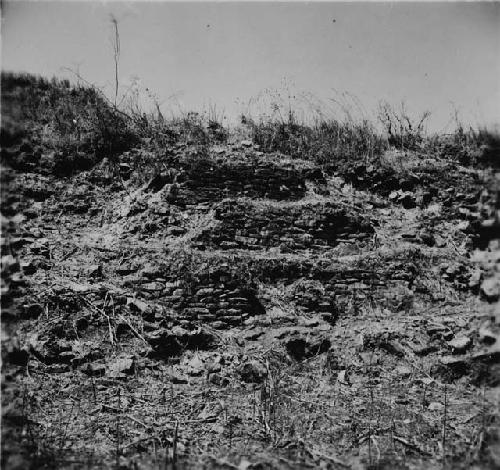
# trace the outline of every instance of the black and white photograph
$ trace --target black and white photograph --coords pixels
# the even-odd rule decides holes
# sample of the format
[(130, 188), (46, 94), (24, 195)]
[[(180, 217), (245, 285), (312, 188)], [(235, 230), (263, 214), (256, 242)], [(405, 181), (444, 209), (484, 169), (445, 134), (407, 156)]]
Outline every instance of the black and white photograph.
[(197, 1), (1, 0), (0, 148), (1, 270), (1, 466), (2, 470), (345, 470), (491, 470), (500, 469), (500, 1)]

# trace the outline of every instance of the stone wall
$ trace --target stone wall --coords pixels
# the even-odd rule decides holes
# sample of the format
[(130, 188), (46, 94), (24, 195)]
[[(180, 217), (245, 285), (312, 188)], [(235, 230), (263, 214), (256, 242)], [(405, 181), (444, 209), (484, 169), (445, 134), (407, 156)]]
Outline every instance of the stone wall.
[(251, 316), (264, 314), (265, 310), (258, 298), (255, 291), (241, 286), (236, 282), (229, 285), (222, 285), (218, 283), (200, 284), (191, 292), (185, 289), (173, 287), (170, 293), (161, 299), (178, 313), (178, 319), (190, 322), (196, 320), (216, 328), (243, 325), (244, 321)]
[(284, 167), (272, 162), (254, 161), (217, 162), (210, 159), (201, 159), (186, 167), (177, 181), (179, 189), (171, 195), (171, 202), (181, 205), (202, 203), (232, 197), (243, 196), (255, 198), (267, 198), (276, 200), (299, 199), (304, 196), (306, 189), (306, 179), (324, 183), (323, 174), (318, 169), (298, 168), (291, 166)]
[[(160, 265), (143, 270), (125, 281), (125, 286), (133, 287), (139, 299), (144, 299), (148, 305), (159, 305), (170, 312), (176, 323), (187, 327), (199, 324), (206, 324), (218, 329), (241, 325), (252, 316), (264, 315), (270, 300), (265, 291), (259, 291), (258, 284), (281, 286), (284, 305), (294, 306), (306, 312), (320, 314), (330, 322), (334, 322), (340, 312), (346, 312), (357, 305), (361, 305), (371, 300), (376, 302), (377, 306), (399, 310), (411, 285), (415, 282), (416, 274), (409, 263), (396, 263), (383, 269), (379, 267), (350, 267), (343, 263), (324, 264), (313, 260), (299, 263), (286, 262), (282, 259), (252, 259), (219, 257), (215, 258), (196, 251), (191, 257), (182, 258), (169, 265)], [(388, 297), (388, 289), (395, 295)]]
[(140, 293), (141, 297), (152, 300), (174, 311), (175, 319), (182, 324), (190, 325), (194, 322), (199, 322), (220, 329), (240, 325), (248, 318), (252, 316), (265, 314), (265, 309), (257, 296), (257, 289), (250, 283), (237, 277), (230, 269), (223, 266), (213, 269), (204, 269), (181, 276), (170, 272), (156, 272), (148, 281), (143, 280), (134, 286)]
[(320, 248), (337, 245), (340, 241), (357, 241), (368, 238), (373, 232), (373, 228), (367, 220), (356, 214), (336, 206), (332, 203), (290, 204), (276, 205), (246, 201), (238, 201), (228, 200), (218, 205), (215, 211), (216, 227), (205, 230), (196, 240), (212, 247), (215, 246), (223, 249), (238, 248), (254, 249), (284, 246), (295, 249)]

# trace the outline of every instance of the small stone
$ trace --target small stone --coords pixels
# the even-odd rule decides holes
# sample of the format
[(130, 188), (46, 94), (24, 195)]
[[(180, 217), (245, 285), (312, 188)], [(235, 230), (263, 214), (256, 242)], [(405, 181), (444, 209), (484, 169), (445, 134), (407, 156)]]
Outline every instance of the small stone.
[(477, 289), (479, 286), (481, 281), (482, 275), (482, 274), (481, 270), (477, 269), (470, 274), (469, 278), (469, 282), (468, 284), (470, 289)]
[(481, 285), (481, 292), (485, 299), (491, 302), (496, 301), (500, 298), (500, 279), (496, 278), (490, 278), (483, 281)]
[(414, 353), (418, 356), (425, 356), (429, 354), (437, 351), (437, 347), (429, 343), (425, 344), (417, 344), (412, 346), (412, 349)]
[(134, 362), (133, 357), (129, 356), (123, 356), (125, 357), (120, 357), (108, 365), (107, 370), (107, 374), (109, 377), (113, 377), (117, 378), (132, 374), (134, 371)]
[(409, 377), (411, 376), (413, 372), (411, 368), (407, 366), (403, 365), (399, 366), (396, 369), (397, 374), (403, 377)]
[(342, 370), (338, 373), (337, 377), (337, 381), (341, 384), (346, 385), (350, 385), (350, 382), (347, 370)]
[(160, 274), (158, 267), (152, 263), (146, 263), (142, 268), (139, 273), (139, 275), (143, 278), (148, 279), (152, 279), (158, 277)]
[(405, 209), (411, 209), (416, 207), (416, 200), (414, 195), (410, 193), (406, 193), (406, 194), (399, 199), (399, 200)]
[(5, 337), (2, 337), (2, 348), (5, 354), (4, 359), (6, 363), (10, 363), (16, 365), (22, 366), (26, 366), (28, 362), (29, 358), (29, 352), (25, 349), (21, 347), (17, 338), (12, 341), (5, 341)]
[(141, 289), (144, 291), (149, 292), (158, 292), (163, 290), (164, 288), (164, 283), (160, 282), (149, 282), (141, 285)]
[[(245, 341), (254, 341), (256, 340), (264, 334), (264, 331), (261, 329), (253, 329), (249, 331), (244, 333), (243, 337)], [(249, 320), (252, 321), (253, 319)]]
[[(206, 350), (211, 348), (216, 342), (214, 335), (201, 327), (195, 330), (187, 330), (179, 326), (176, 326), (171, 329), (163, 328), (150, 332), (146, 335), (146, 339), (152, 347), (155, 355), (159, 355), (165, 357), (171, 357), (180, 355), (184, 350)], [(188, 326), (190, 321), (186, 321)]]
[(431, 204), (427, 207), (426, 212), (430, 213), (430, 214), (438, 216), (441, 214), (442, 208), (441, 204), (437, 203), (433, 203), (435, 204)]
[(245, 147), (251, 147), (252, 145), (252, 141), (250, 140), (243, 140), (242, 142), (241, 140), (241, 145)]
[(127, 306), (133, 310), (143, 313), (147, 312), (149, 309), (149, 307), (147, 303), (139, 299), (133, 298), (127, 298)]
[(188, 383), (188, 379), (186, 377), (179, 374), (175, 372), (172, 372), (168, 374), (168, 378), (170, 379), (171, 383), (176, 384), (186, 384)]
[(124, 264), (116, 268), (116, 273), (120, 275), (127, 275), (135, 272), (136, 270), (137, 272), (137, 268), (134, 268), (132, 265), (128, 264)]
[(94, 278), (103, 276), (102, 275), (102, 266), (100, 265), (94, 264), (96, 265), (90, 265), (87, 271), (88, 276)]
[(38, 303), (32, 303), (34, 304), (29, 304), (23, 305), (23, 317), (26, 318), (38, 318), (44, 311), (43, 305)]
[(19, 263), (15, 257), (11, 255), (5, 255), (1, 257), (1, 260), (2, 274), (6, 273), (10, 274), (12, 273), (19, 272), (20, 268), (20, 264)]
[(223, 241), (220, 243), (220, 247), (224, 249), (232, 249), (240, 247), (238, 246), (240, 245), (236, 242), (228, 241)]
[(185, 228), (176, 226), (172, 226), (167, 229), (167, 234), (169, 235), (176, 236), (180, 236), (186, 233), (187, 231)]
[(447, 243), (445, 239), (442, 237), (438, 235), (435, 237), (436, 247), (441, 248), (445, 247)]
[(25, 275), (30, 275), (34, 274), (37, 270), (37, 268), (35, 264), (31, 262), (23, 261), (25, 262), (21, 262), (21, 266), (22, 270)]
[(362, 351), (365, 347), (365, 337), (363, 333), (359, 333), (356, 337), (354, 342), (356, 349)]
[(188, 374), (192, 376), (198, 376), (202, 375), (205, 370), (205, 365), (197, 353), (187, 364), (189, 371), (188, 369)]
[(453, 353), (456, 354), (462, 354), (466, 352), (472, 344), (472, 339), (469, 337), (465, 336), (461, 336), (452, 340), (447, 343), (450, 348), (451, 348)]
[(331, 343), (329, 339), (321, 335), (316, 336), (296, 334), (293, 330), (285, 342), (285, 347), (289, 355), (298, 361), (326, 352), (331, 347)]
[(319, 326), (319, 320), (316, 318), (307, 318), (301, 320), (300, 323), (301, 326), (312, 328)]
[(470, 362), (468, 356), (462, 356), (446, 355), (439, 358), (440, 365), (435, 369), (449, 379), (451, 378), (455, 379), (463, 376), (469, 371), (470, 367)]
[(430, 247), (434, 246), (436, 243), (436, 241), (433, 235), (429, 232), (422, 232), (419, 237), (421, 241), (421, 242)]
[(105, 368), (104, 364), (98, 363), (86, 363), (81, 369), (81, 371), (87, 375), (94, 377), (104, 376), (105, 372), (106, 368)]
[(202, 288), (197, 291), (196, 295), (200, 297), (203, 297), (211, 295), (214, 293), (214, 289), (212, 288)]
[(494, 322), (496, 325), (500, 325), (500, 302), (497, 302), (493, 313)]
[(224, 387), (228, 385), (229, 385), (229, 379), (226, 377), (221, 376), (221, 374), (217, 373), (211, 373), (209, 376), (208, 381), (213, 384), (218, 386), (222, 386)]
[(223, 363), (224, 365), (224, 359), (218, 354), (210, 360), (205, 366), (206, 371), (210, 374), (212, 373), (216, 373), (221, 372), (222, 368)]
[(434, 379), (433, 379), (429, 377), (424, 377), (419, 380), (426, 386), (428, 386), (434, 382)]
[(444, 405), (442, 403), (436, 402), (432, 402), (428, 405), (428, 409), (431, 411), (440, 411), (444, 409)]
[(477, 353), (472, 356), (472, 361), (477, 363), (492, 364), (500, 364), (500, 344), (495, 343), (484, 350)]
[(416, 239), (417, 237), (417, 233), (413, 231), (409, 231), (409, 232), (402, 233), (401, 237), (404, 239)]
[(451, 276), (455, 275), (459, 270), (459, 269), (458, 265), (454, 264), (447, 266), (445, 273)]
[(487, 325), (484, 325), (480, 327), (479, 332), (479, 339), (482, 343), (490, 345), (495, 343), (500, 336), (499, 334), (496, 334), (487, 327)]
[(392, 191), (389, 195), (389, 200), (394, 201), (396, 201), (400, 195), (400, 191)]
[(426, 329), (427, 333), (431, 338), (436, 339), (442, 339), (449, 342), (453, 337), (453, 332), (449, 328), (444, 325), (436, 323), (428, 325)]
[(267, 375), (267, 370), (263, 364), (256, 360), (252, 360), (242, 365), (239, 369), (239, 374), (242, 380), (247, 383), (261, 383)]

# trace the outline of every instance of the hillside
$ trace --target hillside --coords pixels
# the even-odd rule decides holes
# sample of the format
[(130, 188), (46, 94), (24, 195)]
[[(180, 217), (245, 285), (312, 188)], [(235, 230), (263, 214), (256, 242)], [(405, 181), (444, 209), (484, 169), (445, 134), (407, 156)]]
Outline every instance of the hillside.
[(274, 468), (433, 469), (497, 468), (500, 464), (499, 398), (500, 374), (500, 260), (498, 138), (481, 134), (463, 134), (409, 142), (405, 149), (379, 135), (368, 123), (346, 125), (333, 121), (314, 127), (289, 122), (248, 122), (231, 131), (194, 113), (172, 121), (116, 111), (96, 89), (22, 75), (2, 75), (2, 467), (6, 469), (47, 468), (203, 468), (246, 469)]

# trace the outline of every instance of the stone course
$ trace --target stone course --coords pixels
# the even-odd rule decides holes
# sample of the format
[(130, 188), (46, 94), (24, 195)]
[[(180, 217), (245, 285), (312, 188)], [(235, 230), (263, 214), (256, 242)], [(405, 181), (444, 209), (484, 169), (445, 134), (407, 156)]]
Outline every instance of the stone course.
[(354, 213), (338, 207), (333, 203), (285, 204), (275, 205), (271, 203), (263, 203), (248, 201), (227, 200), (219, 204), (215, 211), (216, 227), (205, 230), (196, 241), (224, 249), (238, 248), (253, 249), (267, 248), (283, 246), (294, 249), (323, 249), (329, 246), (334, 246), (343, 241), (356, 242), (369, 238), (373, 233), (373, 228), (369, 221)]
[(170, 202), (180, 205), (187, 205), (219, 200), (230, 197), (243, 196), (257, 198), (267, 198), (277, 200), (296, 200), (302, 198), (306, 191), (306, 181), (309, 180), (324, 184), (324, 177), (320, 169), (300, 168), (291, 165), (283, 167), (272, 162), (260, 161), (256, 162), (250, 161), (229, 161), (217, 162), (210, 159), (201, 159), (184, 169), (177, 179), (178, 188), (170, 196)]

